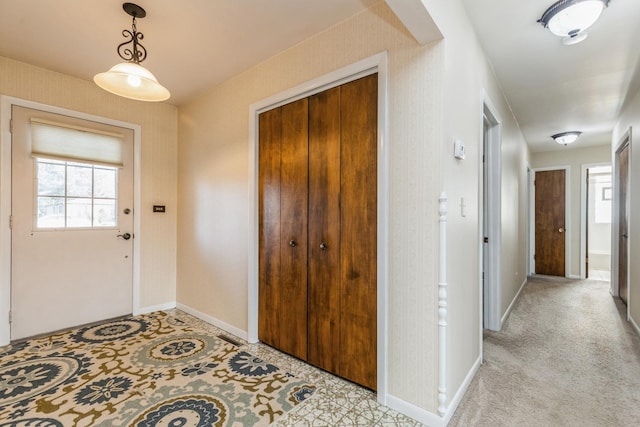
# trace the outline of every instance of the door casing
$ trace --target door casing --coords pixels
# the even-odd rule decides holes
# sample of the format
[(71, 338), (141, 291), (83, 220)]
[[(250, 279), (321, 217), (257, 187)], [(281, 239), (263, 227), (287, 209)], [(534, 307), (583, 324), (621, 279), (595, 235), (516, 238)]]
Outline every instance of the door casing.
[(258, 216), (258, 115), (263, 112), (294, 101), (323, 91), (374, 73), (378, 73), (378, 166), (377, 209), (378, 215), (377, 238), (377, 355), (377, 401), (383, 404), (387, 404), (387, 369), (388, 313), (387, 306), (389, 259), (389, 212), (389, 165), (390, 157), (388, 145), (387, 108), (388, 65), (387, 52), (382, 52), (293, 88), (267, 98), (251, 105), (249, 113), (249, 136), (250, 140), (249, 155), (249, 204), (248, 251), (249, 255), (248, 270), (248, 341), (253, 343), (258, 342)]
[[(0, 346), (10, 344), (10, 325), (9, 318), (10, 314), (11, 274), (11, 231), (9, 221), (9, 217), (11, 213), (11, 132), (10, 127), (12, 106), (14, 105), (103, 123), (134, 130), (134, 212), (141, 213), (140, 171), (141, 149), (141, 127), (135, 124), (94, 115), (8, 96), (1, 95), (0, 100), (0, 247)], [(133, 239), (133, 315), (140, 314), (140, 239)], [(133, 233), (139, 235), (140, 230), (140, 213), (134, 216)]]
[[(611, 286), (610, 293), (615, 296), (619, 296), (619, 285), (618, 281), (619, 275), (619, 248), (620, 234), (619, 211), (620, 184), (618, 175), (619, 165), (619, 154), (626, 145), (628, 145), (629, 164), (627, 172), (629, 177), (631, 176), (632, 140), (632, 131), (630, 127), (618, 142), (614, 149), (612, 176), (614, 191), (614, 199), (612, 217), (612, 257)], [(627, 320), (630, 320), (630, 311), (631, 301), (627, 296)], [(630, 195), (630, 179), (626, 194)], [(631, 228), (631, 224), (627, 223), (627, 232), (629, 233)], [(630, 277), (628, 269), (627, 271), (627, 279)], [(629, 261), (627, 266), (629, 268)]]

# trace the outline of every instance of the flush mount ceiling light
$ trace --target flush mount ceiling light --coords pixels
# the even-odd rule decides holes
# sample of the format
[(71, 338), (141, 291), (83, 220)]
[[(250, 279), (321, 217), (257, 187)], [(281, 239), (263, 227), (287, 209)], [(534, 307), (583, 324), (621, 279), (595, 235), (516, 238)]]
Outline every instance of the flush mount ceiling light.
[(586, 30), (597, 21), (604, 8), (608, 6), (610, 0), (560, 0), (547, 9), (538, 21), (544, 27), (549, 29), (554, 34), (563, 38), (562, 43), (566, 45), (576, 44), (585, 39), (588, 35)]
[(565, 132), (556, 134), (551, 136), (558, 144), (562, 144), (566, 146), (576, 141), (579, 136), (580, 136), (582, 132), (578, 131), (568, 131), (570, 132)]
[(136, 23), (136, 18), (144, 18), (147, 12), (141, 7), (132, 3), (123, 3), (123, 10), (133, 18), (132, 31), (126, 30), (122, 31), (123, 36), (129, 40), (118, 45), (117, 50), (118, 54), (125, 62), (115, 65), (109, 71), (95, 75), (93, 80), (98, 86), (107, 91), (126, 98), (143, 101), (164, 101), (170, 97), (169, 91), (159, 83), (152, 73), (140, 65), (146, 58), (147, 52), (143, 45), (138, 42), (144, 38), (142, 33), (137, 32)]

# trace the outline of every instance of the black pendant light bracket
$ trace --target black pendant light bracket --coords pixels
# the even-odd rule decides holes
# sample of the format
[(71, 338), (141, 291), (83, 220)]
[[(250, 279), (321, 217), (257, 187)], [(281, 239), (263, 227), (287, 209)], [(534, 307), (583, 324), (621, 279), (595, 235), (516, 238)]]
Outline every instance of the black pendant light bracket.
[(146, 11), (141, 7), (132, 3), (124, 3), (123, 6), (124, 11), (132, 17), (132, 31), (126, 30), (126, 29), (122, 31), (122, 35), (129, 40), (118, 45), (117, 50), (118, 55), (124, 60), (138, 64), (144, 61), (147, 56), (147, 52), (143, 45), (139, 41), (143, 39), (144, 35), (136, 30), (136, 18), (144, 18), (146, 15)]

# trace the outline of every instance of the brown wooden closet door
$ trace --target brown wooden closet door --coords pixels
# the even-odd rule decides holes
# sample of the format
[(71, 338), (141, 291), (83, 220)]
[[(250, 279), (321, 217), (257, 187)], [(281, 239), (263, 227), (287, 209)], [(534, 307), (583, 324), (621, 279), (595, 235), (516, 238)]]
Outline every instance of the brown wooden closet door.
[(377, 317), (377, 75), (372, 75), (341, 86), (341, 287), (340, 364), (339, 375), (372, 389), (376, 389), (377, 379), (376, 323)]
[(308, 279), (309, 290), (308, 318), (309, 324), (308, 363), (337, 374), (340, 358), (340, 310), (341, 306), (340, 283), (340, 132), (340, 88), (338, 87), (310, 97), (309, 104), (309, 270)]
[[(307, 232), (308, 210), (308, 99), (302, 100), (280, 107), (280, 128), (278, 128), (276, 112), (272, 118), (271, 111), (260, 116), (260, 199), (260, 232), (259, 267), (260, 278), (259, 303), (259, 339), (303, 360), (307, 355)], [(275, 142), (279, 136), (279, 144)], [(279, 158), (276, 152), (279, 148)]]
[(261, 114), (259, 118), (259, 266), (259, 316), (258, 333), (261, 341), (278, 348), (280, 345), (279, 335), (280, 290), (280, 173), (281, 151), (281, 107)]

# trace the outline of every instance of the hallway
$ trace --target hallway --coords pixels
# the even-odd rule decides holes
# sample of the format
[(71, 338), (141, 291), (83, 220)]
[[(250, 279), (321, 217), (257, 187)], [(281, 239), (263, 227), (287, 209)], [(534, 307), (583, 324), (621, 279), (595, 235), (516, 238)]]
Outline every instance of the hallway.
[(609, 296), (609, 282), (590, 280), (577, 281), (557, 278), (530, 278), (502, 331), (498, 333), (484, 331), (484, 362), (449, 425), (458, 426), (629, 426), (640, 423), (640, 339), (626, 320), (626, 308), (620, 301)]

